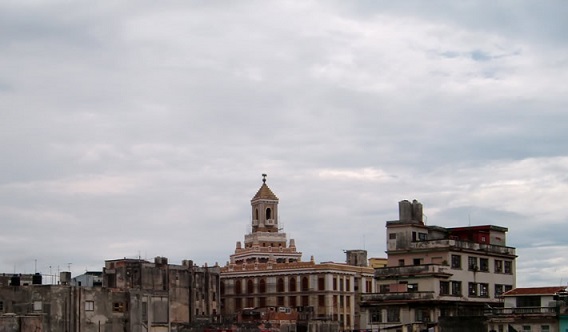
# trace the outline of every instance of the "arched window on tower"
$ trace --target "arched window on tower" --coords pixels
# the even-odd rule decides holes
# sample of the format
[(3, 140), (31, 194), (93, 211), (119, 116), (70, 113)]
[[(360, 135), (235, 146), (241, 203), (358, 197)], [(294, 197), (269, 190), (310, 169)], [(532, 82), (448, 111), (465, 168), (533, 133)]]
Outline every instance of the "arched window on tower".
[(259, 220), (259, 213), (258, 209), (255, 209), (255, 220)]
[(308, 277), (303, 277), (301, 283), (301, 287), (302, 291), (308, 291), (309, 289), (309, 281)]
[(235, 285), (235, 294), (241, 294), (242, 292), (242, 287), (241, 280), (236, 280)]
[(254, 293), (254, 284), (253, 280), (249, 279), (247, 282), (247, 293), (250, 294)]
[(289, 291), (292, 292), (296, 291), (296, 279), (293, 277), (289, 279)]
[(265, 293), (266, 291), (266, 283), (265, 279), (260, 279), (259, 282), (259, 293)]
[(277, 291), (280, 292), (284, 292), (284, 279), (282, 278), (278, 278), (277, 283)]
[(272, 219), (272, 213), (271, 208), (267, 208), (266, 211), (266, 220)]

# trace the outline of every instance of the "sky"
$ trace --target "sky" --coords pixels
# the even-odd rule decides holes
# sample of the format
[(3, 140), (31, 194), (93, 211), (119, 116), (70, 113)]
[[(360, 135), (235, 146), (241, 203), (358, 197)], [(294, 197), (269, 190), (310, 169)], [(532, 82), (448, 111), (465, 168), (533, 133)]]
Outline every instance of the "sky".
[(20, 0), (0, 3), (0, 272), (53, 274), (68, 269), (76, 276), (87, 270), (101, 270), (108, 259), (166, 256), (175, 265), (188, 258), (200, 265), (226, 264), (236, 245), (251, 228), (250, 200), (262, 184), (262, 173), (268, 174), (267, 184), (279, 198), (280, 223), (307, 260), (344, 262), (346, 249), (367, 249), (369, 257), (386, 257), (385, 221), (398, 219), (398, 201), (416, 199), (423, 204), (427, 224), (447, 227), (489, 224), (508, 227), (507, 244), (517, 248), (517, 287), (568, 285), (568, 204), (568, 19), (568, 1), (262, 1), (102, 1)]

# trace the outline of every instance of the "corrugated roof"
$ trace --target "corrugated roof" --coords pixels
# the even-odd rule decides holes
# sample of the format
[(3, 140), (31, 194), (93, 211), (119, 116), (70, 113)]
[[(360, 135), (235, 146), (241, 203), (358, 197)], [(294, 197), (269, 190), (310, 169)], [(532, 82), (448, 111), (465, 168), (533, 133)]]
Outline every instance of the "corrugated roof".
[(548, 287), (540, 287), (520, 288), (516, 288), (507, 292), (503, 293), (502, 296), (513, 296), (536, 295), (553, 295), (559, 292), (566, 290), (567, 286), (550, 286)]
[(278, 200), (277, 196), (276, 196), (266, 184), (267, 183), (263, 183), (263, 184), (255, 195), (252, 200), (261, 199), (265, 199)]

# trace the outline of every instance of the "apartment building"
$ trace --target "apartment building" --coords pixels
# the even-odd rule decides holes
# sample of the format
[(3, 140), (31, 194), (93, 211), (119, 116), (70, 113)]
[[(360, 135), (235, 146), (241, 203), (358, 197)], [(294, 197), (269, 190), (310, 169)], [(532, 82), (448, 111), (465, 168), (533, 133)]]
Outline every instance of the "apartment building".
[(423, 220), (422, 204), (415, 200), (411, 202), (404, 200), (399, 203), (399, 220), (386, 221), (387, 266), (375, 270), (378, 292), (374, 294), (362, 294), (362, 319), (366, 324), (365, 328), (374, 330), (411, 331), (429, 329), (437, 332), (445, 324), (444, 331), (467, 331), (461, 324), (484, 326), (482, 321), (453, 320), (449, 317), (482, 316), (486, 306), (497, 307), (502, 306), (501, 294), (515, 288), (515, 249), (506, 245), (507, 228), (493, 225), (472, 226), (448, 228), (426, 225)]

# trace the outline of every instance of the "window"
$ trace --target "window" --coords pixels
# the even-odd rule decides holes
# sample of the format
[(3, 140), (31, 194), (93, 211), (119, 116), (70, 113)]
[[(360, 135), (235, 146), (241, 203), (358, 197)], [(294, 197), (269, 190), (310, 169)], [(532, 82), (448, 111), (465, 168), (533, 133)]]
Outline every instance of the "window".
[(512, 290), (512, 285), (504, 285), (504, 291), (506, 292)]
[(419, 239), (421, 241), (426, 241), (427, 239), (427, 234), (425, 233), (418, 233)]
[(277, 305), (280, 306), (284, 306), (284, 297), (282, 296), (278, 296), (277, 299)]
[(321, 306), (325, 306), (325, 295), (318, 295), (318, 305)]
[(382, 322), (382, 313), (381, 309), (377, 308), (372, 308), (370, 314), (370, 323), (378, 323)]
[(479, 296), (482, 297), (489, 297), (489, 285), (486, 283), (480, 283), (479, 286)]
[(351, 291), (350, 280), (351, 279), (346, 279), (346, 285), (345, 287), (347, 292)]
[(416, 283), (412, 283), (414, 284), (408, 284), (407, 287), (407, 291), (410, 292), (418, 292), (418, 284)]
[(241, 294), (242, 292), (242, 284), (241, 280), (236, 280), (235, 285), (235, 294)]
[(4, 310), (4, 305), (3, 301), (0, 301), (0, 312), (3, 312)]
[(531, 331), (531, 326), (529, 325), (523, 325), (522, 327), (522, 331)]
[(468, 259), (468, 269), (472, 271), (478, 271), (479, 267), (478, 269), (477, 257), (469, 256)]
[(455, 269), (461, 269), (461, 256), (459, 255), (451, 255), (451, 267)]
[(292, 278), (289, 279), (289, 291), (292, 292), (296, 291), (296, 279), (292, 277)]
[(380, 285), (379, 288), (379, 293), (389, 293), (390, 289), (389, 285)]
[(254, 303), (254, 298), (250, 297), (246, 299), (247, 307), (249, 307), (250, 308), (255, 306)]
[(418, 322), (430, 322), (430, 312), (428, 309), (424, 308), (416, 308), (415, 311), (415, 320)]
[(308, 291), (309, 289), (309, 281), (308, 277), (303, 277), (301, 281), (301, 287), (302, 291)]
[(501, 260), (495, 260), (495, 271), (493, 272), (498, 273), (503, 273), (503, 261)]
[(499, 297), (504, 291), (504, 285), (498, 284), (496, 284), (495, 287), (495, 297)]
[(250, 278), (247, 282), (247, 293), (250, 294), (254, 293), (254, 284), (253, 280), (250, 280)]
[(399, 322), (400, 320), (400, 309), (397, 307), (389, 307), (391, 308), (387, 308), (387, 322)]
[(390, 233), (389, 235), (389, 239), (394, 240), (392, 239), (396, 239), (396, 233)]
[(296, 300), (296, 296), (290, 296), (288, 300), (289, 300), (289, 306), (292, 307), (296, 307), (297, 305)]
[(469, 283), (468, 284), (468, 294), (471, 296), (477, 296), (477, 284), (472, 282), (471, 282)]
[(541, 325), (541, 332), (549, 332), (550, 330), (550, 326), (548, 325)]
[(512, 274), (512, 262), (510, 261), (505, 261), (504, 264), (504, 273), (508, 274)]
[(449, 295), (450, 293), (450, 283), (447, 281), (440, 281), (440, 295)]
[(283, 278), (279, 278), (277, 281), (277, 291), (280, 292), (284, 292), (284, 280)]
[(337, 279), (335, 276), (333, 279), (333, 290), (337, 290)]
[(414, 258), (416, 259), (413, 259), (413, 265), (421, 265), (421, 263), (422, 259), (418, 258)]
[(489, 272), (489, 260), (486, 258), (480, 258), (480, 261), (479, 270), (483, 272)]
[(398, 262), (399, 266), (404, 266), (405, 264), (404, 259), (399, 259)]
[(462, 285), (461, 281), (452, 281), (451, 284), (451, 294), (455, 296), (461, 296), (462, 294)]
[(324, 277), (319, 277), (318, 280), (318, 290), (325, 290), (325, 281)]
[(265, 293), (266, 291), (266, 280), (264, 279), (260, 279), (259, 282), (259, 293)]
[(266, 211), (266, 220), (272, 219), (272, 215), (271, 212), (272, 212), (270, 208), (267, 208)]
[(113, 312), (124, 312), (124, 303), (120, 302), (114, 302), (113, 305)]
[(42, 309), (42, 302), (40, 301), (34, 301), (33, 304), (33, 310), (36, 311), (41, 311)]
[(85, 304), (85, 311), (94, 311), (94, 301), (86, 301)]

